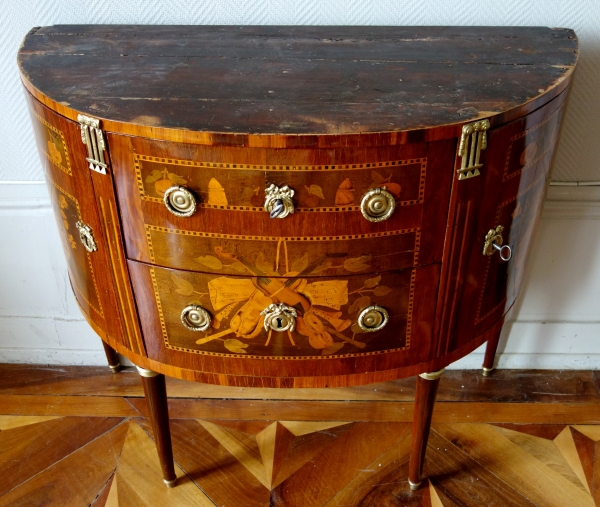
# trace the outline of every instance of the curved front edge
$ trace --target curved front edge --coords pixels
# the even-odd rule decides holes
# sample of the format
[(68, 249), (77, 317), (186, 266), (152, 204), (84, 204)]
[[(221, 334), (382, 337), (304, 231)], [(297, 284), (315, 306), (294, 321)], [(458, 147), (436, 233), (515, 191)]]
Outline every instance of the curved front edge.
[[(23, 41), (18, 57), (23, 83), (36, 98), (66, 117), (75, 120), (80, 111), (103, 118), (108, 130), (123, 134), (209, 145), (218, 137), (227, 146), (288, 147), (310, 147), (315, 141), (314, 133), (320, 136), (319, 145), (327, 149), (350, 146), (358, 136), (373, 146), (385, 139), (404, 144), (417, 137), (427, 141), (452, 138), (459, 134), (462, 120), (475, 121), (483, 111), (490, 111), (492, 128), (527, 114), (557, 95), (569, 85), (578, 54), (578, 42), (572, 30), (539, 28), (527, 29), (461, 27), (457, 28), (395, 27), (354, 27), (355, 36), (345, 37), (343, 54), (330, 44), (319, 42), (331, 38), (331, 27), (298, 27), (292, 36), (286, 27), (264, 27), (250, 35), (239, 33), (237, 27), (219, 28), (219, 37), (236, 48), (235, 59), (246, 62), (273, 93), (267, 102), (246, 73), (229, 75), (224, 86), (223, 77), (231, 65), (220, 47), (191, 34), (212, 29), (208, 27), (182, 27), (172, 33), (185, 33), (187, 37), (175, 37), (177, 51), (166, 39), (160, 49), (171, 56), (179, 79), (171, 79), (173, 70), (168, 64), (155, 69), (155, 80), (147, 80), (142, 68), (128, 66), (119, 55), (123, 53), (136, 54), (158, 36), (152, 27), (134, 26), (136, 37), (130, 37), (132, 27), (112, 27), (108, 38), (103, 27), (87, 28), (75, 37), (63, 27), (34, 28)], [(410, 54), (417, 57), (420, 79), (396, 80), (397, 63), (382, 64), (377, 73), (369, 72), (370, 62), (361, 61), (366, 51), (374, 51), (379, 62), (386, 62), (387, 51), (375, 51), (378, 45), (385, 47), (393, 40), (410, 44)], [(313, 77), (290, 84), (286, 77), (273, 70), (270, 58), (256, 57), (262, 54), (291, 55), (301, 63), (307, 58), (312, 63), (302, 71)], [(192, 96), (229, 98), (232, 89), (236, 97), (228, 107), (196, 110)], [(147, 100), (124, 108), (121, 97), (130, 95), (132, 89), (146, 99), (170, 97), (170, 106), (149, 105)], [(322, 77), (332, 73), (332, 66), (339, 72), (357, 72), (354, 78), (336, 80), (332, 88), (323, 88)], [(190, 66), (184, 55), (194, 53), (205, 54), (209, 66)], [(393, 131), (373, 134), (372, 123), (379, 119)], [(432, 87), (436, 92), (423, 95), (421, 82), (447, 84)], [(340, 125), (331, 120), (331, 105), (342, 111)], [(419, 114), (420, 106), (429, 100), (434, 104), (428, 115)], [(485, 72), (473, 68), (472, 61), (488, 62)], [(272, 37), (268, 48), (260, 46), (256, 41), (264, 37)], [(273, 98), (280, 117), (268, 113)], [(406, 132), (396, 132), (398, 119), (406, 125)], [(381, 79), (390, 81), (384, 91), (377, 87)], [(362, 95), (367, 103), (360, 106), (355, 102)], [(206, 132), (206, 125), (212, 125), (216, 132)], [(360, 94), (354, 89), (355, 79), (360, 85)], [(199, 83), (196, 76), (205, 73), (205, 78)], [(107, 81), (105, 75), (120, 76)], [(459, 93), (449, 84), (455, 81)], [(272, 36), (274, 31), (287, 36)], [(253, 104), (252, 114), (246, 104)], [(220, 71), (214, 71), (217, 60)]]
[[(294, 377), (330, 377), (363, 374), (424, 362), (431, 358), (431, 337), (439, 268), (437, 264), (418, 268), (386, 272), (379, 275), (350, 274), (330, 277), (274, 278), (243, 276), (220, 276), (212, 274), (175, 270), (128, 261), (128, 265), (140, 314), (144, 315), (142, 328), (149, 357), (162, 363), (212, 372), (219, 375), (271, 377), (281, 377), (283, 383)], [(294, 309), (297, 315), (294, 329), (266, 329), (263, 312), (275, 301)], [(379, 305), (387, 311), (390, 321), (380, 329), (370, 333), (361, 329), (358, 322), (360, 311), (370, 305)], [(189, 329), (182, 320), (182, 312), (190, 305), (200, 305), (211, 317), (210, 327), (200, 332)]]
[(503, 319), (487, 331), (465, 345), (442, 357), (412, 365), (365, 373), (329, 376), (314, 376), (278, 377), (261, 375), (258, 371), (255, 375), (220, 374), (193, 369), (189, 367), (169, 365), (152, 359), (135, 354), (112, 339), (82, 310), (82, 314), (93, 329), (102, 339), (137, 366), (155, 371), (165, 375), (190, 381), (226, 386), (268, 388), (305, 388), (348, 387), (394, 380), (414, 376), (421, 373), (439, 370), (458, 360), (473, 351), (499, 332), (503, 324)]

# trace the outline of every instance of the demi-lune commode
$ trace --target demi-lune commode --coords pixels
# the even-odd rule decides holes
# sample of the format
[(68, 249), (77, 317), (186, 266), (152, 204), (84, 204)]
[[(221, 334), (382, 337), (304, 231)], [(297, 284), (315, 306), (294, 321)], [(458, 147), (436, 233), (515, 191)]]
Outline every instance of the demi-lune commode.
[(25, 37), (17, 58), (75, 295), (86, 319), (103, 340), (110, 366), (118, 372), (117, 351), (139, 366), (165, 482), (175, 485), (164, 375), (201, 382), (244, 387), (322, 387), (351, 386), (418, 375), (409, 480), (413, 489), (419, 485), (438, 382), (444, 367), (487, 342), (484, 375), (491, 373), (504, 316), (515, 302), (549, 179), (549, 170), (579, 49), (573, 30), (541, 27), (414, 27), (132, 26), (89, 25), (35, 28)]

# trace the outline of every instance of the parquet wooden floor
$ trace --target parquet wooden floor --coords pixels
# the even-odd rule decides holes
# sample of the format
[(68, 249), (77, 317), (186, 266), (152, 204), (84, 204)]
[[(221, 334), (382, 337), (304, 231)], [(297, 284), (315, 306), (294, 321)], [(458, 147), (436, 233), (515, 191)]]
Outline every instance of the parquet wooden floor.
[(600, 376), (599, 372), (499, 371), (484, 379), (479, 372), (448, 372), (441, 382), (425, 464), (426, 480), (417, 492), (409, 491), (407, 479), (414, 378), (358, 388), (285, 391), (281, 390), (225, 388), (168, 380), (171, 422), (178, 483), (175, 489), (164, 488), (138, 377), (131, 369), (113, 376), (107, 368), (80, 367), (60, 368), (0, 364), (0, 506), (140, 507), (144, 506), (269, 507), (523, 506), (600, 507)]

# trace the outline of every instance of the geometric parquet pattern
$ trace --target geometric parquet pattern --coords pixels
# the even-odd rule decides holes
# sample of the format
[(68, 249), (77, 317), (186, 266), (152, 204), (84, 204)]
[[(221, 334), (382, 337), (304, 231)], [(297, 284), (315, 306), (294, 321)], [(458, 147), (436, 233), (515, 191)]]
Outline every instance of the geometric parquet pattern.
[[(582, 424), (511, 422), (467, 422), (447, 422), (434, 420), (428, 446), (424, 474), (427, 478), (416, 493), (409, 490), (407, 479), (411, 434), (409, 421), (328, 421), (171, 418), (171, 428), (178, 483), (172, 490), (163, 485), (149, 422), (141, 413), (116, 416), (64, 414), (73, 409), (54, 408), (55, 415), (38, 413), (48, 410), (28, 409), (25, 403), (21, 412), (37, 412), (37, 415), (0, 414), (0, 506), (135, 507), (173, 506), (240, 507), (390, 507), (395, 506), (600, 507), (600, 424)], [(530, 420), (526, 412), (536, 410), (536, 404), (521, 403), (525, 421)], [(0, 398), (0, 412), (16, 412), (9, 403)], [(85, 395), (86, 404), (95, 397)]]

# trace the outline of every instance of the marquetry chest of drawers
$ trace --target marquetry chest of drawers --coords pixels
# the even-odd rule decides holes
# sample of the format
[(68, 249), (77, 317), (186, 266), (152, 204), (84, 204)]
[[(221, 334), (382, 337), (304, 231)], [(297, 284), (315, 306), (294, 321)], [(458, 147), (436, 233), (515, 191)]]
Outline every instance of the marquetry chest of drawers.
[(550, 166), (579, 48), (572, 30), (540, 28), (273, 27), (95, 26), (36, 27), (26, 36), (18, 56), (39, 149), (66, 254), (73, 289), (83, 314), (105, 343), (109, 355), (115, 349), (140, 367), (148, 394), (168, 484), (175, 478), (168, 468), (168, 426), (162, 374), (203, 382), (253, 387), (317, 387), (357, 385), (420, 374), (411, 482), (417, 485), (440, 369), (489, 341), (485, 370), (489, 374), (503, 319), (518, 295), (526, 259), (547, 187)]

